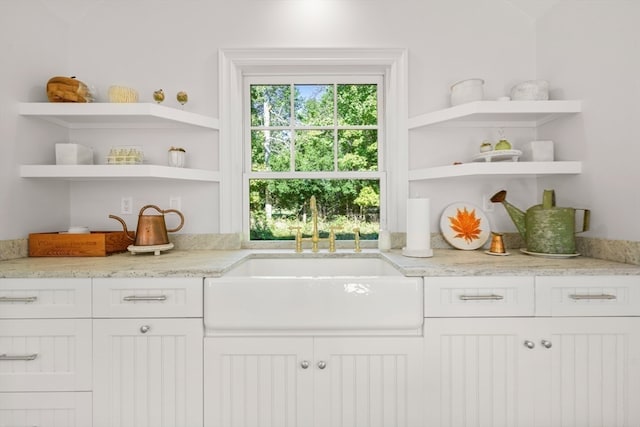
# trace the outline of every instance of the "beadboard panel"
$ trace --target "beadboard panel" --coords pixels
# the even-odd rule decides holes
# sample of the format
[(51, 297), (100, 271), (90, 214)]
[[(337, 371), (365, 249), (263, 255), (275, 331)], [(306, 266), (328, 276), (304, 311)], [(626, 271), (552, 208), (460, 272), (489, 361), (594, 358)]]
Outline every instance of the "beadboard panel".
[(0, 355), (4, 355), (0, 361), (0, 391), (86, 391), (91, 390), (91, 319), (49, 319), (45, 320), (0, 320)]
[(30, 426), (45, 427), (86, 427), (91, 426), (91, 392), (73, 392), (41, 393), (0, 393), (0, 427)]
[(91, 318), (91, 279), (85, 278), (40, 279), (21, 278), (2, 278), (0, 282), (0, 318)]
[(94, 321), (94, 418), (93, 427), (146, 426), (190, 427), (202, 424), (202, 346), (203, 328), (201, 319), (100, 319)]

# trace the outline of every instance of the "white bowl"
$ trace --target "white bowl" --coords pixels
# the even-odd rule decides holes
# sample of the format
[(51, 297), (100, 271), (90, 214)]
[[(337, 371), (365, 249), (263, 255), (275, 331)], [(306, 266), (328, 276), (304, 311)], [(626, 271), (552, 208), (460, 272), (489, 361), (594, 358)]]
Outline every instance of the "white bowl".
[(526, 81), (514, 86), (511, 90), (510, 94), (512, 100), (549, 100), (549, 83), (545, 80), (529, 80), (531, 81)]
[(465, 103), (482, 100), (483, 98), (483, 88), (484, 80), (477, 78), (473, 78), (460, 81), (451, 86), (451, 105), (454, 106)]

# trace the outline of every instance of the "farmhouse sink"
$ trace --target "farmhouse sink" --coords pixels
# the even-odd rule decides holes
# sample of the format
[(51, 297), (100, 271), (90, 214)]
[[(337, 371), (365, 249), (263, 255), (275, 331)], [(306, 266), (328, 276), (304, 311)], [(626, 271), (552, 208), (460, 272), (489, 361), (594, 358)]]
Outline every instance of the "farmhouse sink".
[(290, 332), (338, 332), (342, 331), (414, 333), (421, 327), (423, 319), (422, 300), (422, 279), (405, 277), (384, 259), (372, 258), (249, 258), (221, 277), (205, 279), (205, 326), (208, 334), (245, 332), (249, 333)]

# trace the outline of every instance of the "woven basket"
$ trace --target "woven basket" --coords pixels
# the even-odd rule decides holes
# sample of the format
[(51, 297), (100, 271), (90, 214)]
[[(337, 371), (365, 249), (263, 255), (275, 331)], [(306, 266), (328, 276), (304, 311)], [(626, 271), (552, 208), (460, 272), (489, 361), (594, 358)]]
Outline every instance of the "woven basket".
[(71, 102), (82, 103), (91, 102), (93, 98), (86, 84), (74, 77), (63, 77), (57, 76), (52, 78), (48, 81), (46, 90), (49, 102)]

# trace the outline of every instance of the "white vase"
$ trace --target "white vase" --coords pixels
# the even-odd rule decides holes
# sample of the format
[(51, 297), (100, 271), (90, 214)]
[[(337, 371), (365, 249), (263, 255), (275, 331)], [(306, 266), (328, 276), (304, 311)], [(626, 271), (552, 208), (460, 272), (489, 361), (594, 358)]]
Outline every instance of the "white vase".
[(181, 168), (185, 166), (186, 153), (183, 151), (175, 150), (171, 150), (167, 153), (169, 153), (168, 162), (169, 166), (175, 167), (179, 167)]

